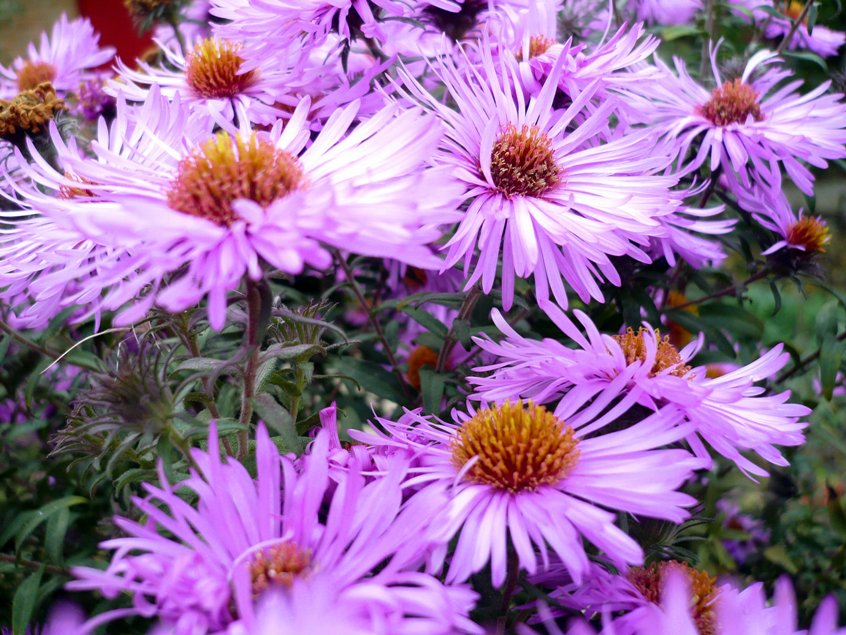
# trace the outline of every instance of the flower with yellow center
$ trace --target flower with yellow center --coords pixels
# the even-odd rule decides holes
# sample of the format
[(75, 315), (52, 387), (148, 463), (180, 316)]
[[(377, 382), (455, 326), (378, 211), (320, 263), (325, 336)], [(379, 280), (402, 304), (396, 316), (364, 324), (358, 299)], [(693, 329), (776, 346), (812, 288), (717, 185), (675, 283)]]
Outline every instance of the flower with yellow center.
[(222, 98), (233, 97), (242, 93), (257, 80), (257, 72), (253, 70), (240, 72), (244, 60), (239, 53), (239, 45), (215, 38), (207, 38), (195, 46), (187, 58), (186, 75), (186, 82), (197, 96), (205, 98)]
[(567, 426), (544, 408), (530, 403), (526, 407), (519, 401), (481, 410), (463, 424), (452, 441), (453, 463), (459, 471), (472, 460), (473, 464), (464, 474), (468, 480), (511, 492), (534, 491), (544, 485), (555, 485), (571, 472), (579, 459), (578, 441), (572, 428)]
[(726, 126), (733, 123), (745, 123), (749, 117), (758, 122), (764, 119), (758, 100), (759, 96), (756, 90), (738, 78), (726, 82), (712, 92), (710, 100), (701, 107), (701, 114), (717, 126)]
[(254, 134), (247, 140), (221, 132), (200, 145), (179, 162), (177, 175), (167, 193), (168, 204), (175, 210), (209, 220), (221, 226), (229, 226), (238, 218), (230, 205), (237, 199), (245, 199), (253, 201), (264, 207), (300, 188), (304, 182), (303, 171), (298, 159), (286, 151), (278, 149), (269, 141), (261, 140)]
[(628, 328), (624, 334), (612, 336), (620, 347), (628, 365), (637, 362), (645, 363), (648, 359), (647, 338), (655, 342), (656, 350), (650, 371), (650, 376), (655, 376), (669, 370), (668, 374), (678, 377), (683, 377), (689, 373), (691, 367), (685, 364), (683, 359), (676, 348), (670, 341), (669, 336), (661, 337), (660, 329), (651, 330), (641, 327), (636, 334), (632, 328)]
[(422, 416), (418, 411), (408, 412), (397, 421), (378, 420), (373, 432), (349, 431), (352, 438), (372, 446), (385, 446), (415, 457), (415, 466), (405, 486), (416, 492), (407, 503), (409, 515), (419, 517), (427, 538), (438, 544), (455, 543), (446, 582), (461, 582), (490, 563), (492, 582), (497, 587), (505, 582), (509, 545), (514, 549), (520, 568), (532, 573), (554, 553), (577, 581), (589, 567), (583, 540), (590, 541), (616, 563), (641, 564), (643, 555), (639, 546), (615, 525), (617, 511), (679, 520), (687, 515), (682, 508), (693, 503), (693, 499), (675, 491), (699, 463), (684, 450), (662, 448), (683, 436), (674, 419), (656, 415), (635, 422), (627, 429), (606, 434), (584, 434), (597, 420), (593, 413), (581, 411), (565, 422), (542, 406), (522, 401), (506, 401), (455, 415), (455, 423)]
[(535, 126), (524, 125), (519, 127), (509, 123), (494, 143), (491, 158), (491, 173), (493, 181), (499, 191), (508, 198), (518, 195), (541, 196), (559, 182), (561, 171), (556, 162), (551, 140), (548, 135)]

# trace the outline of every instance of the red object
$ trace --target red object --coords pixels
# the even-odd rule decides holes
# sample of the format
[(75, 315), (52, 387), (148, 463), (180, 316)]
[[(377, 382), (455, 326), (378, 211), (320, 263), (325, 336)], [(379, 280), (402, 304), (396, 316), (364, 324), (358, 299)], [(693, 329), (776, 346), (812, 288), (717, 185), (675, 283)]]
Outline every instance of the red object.
[(117, 50), (117, 54), (128, 66), (134, 66), (134, 60), (152, 46), (153, 42), (149, 32), (143, 36), (139, 36), (127, 11), (122, 0), (77, 0), (80, 14), (89, 18), (95, 29), (101, 35), (100, 46), (114, 46)]

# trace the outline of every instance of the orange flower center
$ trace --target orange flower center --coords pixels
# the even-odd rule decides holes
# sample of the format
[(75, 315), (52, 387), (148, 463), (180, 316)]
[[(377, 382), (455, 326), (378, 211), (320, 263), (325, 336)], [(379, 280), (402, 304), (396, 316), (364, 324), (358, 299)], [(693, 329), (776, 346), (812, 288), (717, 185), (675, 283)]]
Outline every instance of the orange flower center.
[(409, 384), (419, 391), (421, 388), (420, 370), (424, 367), (428, 367), (435, 368), (438, 360), (438, 353), (426, 346), (419, 346), (411, 352), (408, 358), (408, 368), (407, 377)]
[(518, 128), (509, 122), (494, 144), (491, 157), (491, 173), (493, 181), (499, 191), (508, 198), (518, 195), (540, 196), (559, 183), (561, 171), (555, 160), (551, 139), (537, 127), (525, 125)]
[(473, 458), (475, 462), (465, 475), (466, 480), (513, 492), (532, 491), (543, 485), (553, 485), (564, 479), (575, 467), (579, 459), (578, 441), (572, 429), (543, 407), (517, 401), (478, 411), (473, 417), (462, 424), (451, 444), (453, 466), (460, 470)]
[[(555, 42), (554, 40), (543, 35), (530, 35), (528, 50), (528, 60), (539, 56), (546, 52)], [(517, 61), (523, 61), (523, 50), (521, 49), (516, 54)]]
[(202, 217), (223, 226), (230, 226), (237, 218), (231, 204), (237, 199), (249, 199), (264, 207), (300, 188), (304, 181), (302, 169), (298, 160), (290, 154), (276, 148), (270, 141), (260, 140), (254, 134), (246, 141), (239, 137), (234, 138), (222, 131), (196, 148), (179, 163), (177, 176), (167, 193), (168, 205), (174, 209), (190, 215)]
[(644, 338), (649, 337), (654, 338), (657, 348), (653, 365), (649, 376), (654, 376), (668, 369), (672, 369), (669, 374), (679, 377), (683, 377), (691, 370), (691, 366), (685, 365), (677, 349), (671, 344), (668, 335), (662, 338), (659, 330), (650, 331), (641, 326), (636, 334), (631, 327), (624, 334), (611, 336), (619, 345), (626, 359), (627, 366), (637, 361), (642, 363), (646, 361), (647, 351)]
[(44, 82), (52, 82), (56, 79), (57, 73), (56, 67), (49, 63), (42, 61), (27, 61), (23, 67), (18, 71), (17, 78), (18, 91), (23, 91), (35, 89), (38, 85)]
[(223, 98), (232, 97), (242, 93), (256, 81), (257, 73), (253, 70), (243, 73), (238, 73), (244, 61), (239, 54), (239, 45), (214, 38), (207, 38), (194, 47), (187, 60), (186, 79), (188, 84), (197, 95), (204, 98)]
[(250, 565), (250, 571), (254, 595), (259, 595), (272, 586), (289, 588), (296, 577), (306, 571), (310, 563), (310, 552), (301, 550), (293, 543), (284, 543), (259, 552), (255, 555)]
[(691, 594), (690, 606), (693, 619), (700, 635), (713, 635), (715, 631), (715, 617), (713, 609), (713, 602), (717, 595), (717, 591), (714, 585), (717, 578), (709, 576), (706, 572), (695, 569), (684, 563), (677, 561), (667, 561), (653, 564), (647, 567), (636, 567), (629, 570), (628, 579), (640, 592), (646, 600), (656, 605), (660, 603), (660, 598), (664, 582), (669, 571), (680, 571), (687, 577)]
[(759, 95), (752, 87), (744, 83), (739, 78), (727, 82), (713, 91), (710, 100), (704, 105), (699, 108), (700, 114), (717, 126), (726, 126), (732, 123), (744, 123), (750, 116), (758, 122), (764, 119), (758, 100)]
[(803, 248), (806, 254), (825, 253), (827, 244), (830, 240), (831, 236), (827, 225), (822, 219), (815, 217), (806, 217), (800, 219), (789, 227), (787, 233), (787, 241), (789, 245)]

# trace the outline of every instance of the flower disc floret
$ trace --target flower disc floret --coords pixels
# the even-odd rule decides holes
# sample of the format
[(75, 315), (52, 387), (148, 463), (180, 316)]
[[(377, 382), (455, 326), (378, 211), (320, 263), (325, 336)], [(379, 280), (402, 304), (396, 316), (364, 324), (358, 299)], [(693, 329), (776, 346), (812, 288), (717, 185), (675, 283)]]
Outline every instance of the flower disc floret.
[(186, 69), (186, 80), (191, 89), (201, 98), (224, 98), (233, 97), (243, 93), (258, 78), (254, 69), (243, 73), (239, 72), (244, 60), (239, 53), (239, 45), (215, 38), (207, 38), (196, 46), (188, 57)]
[(825, 222), (818, 218), (814, 217), (800, 217), (798, 221), (788, 227), (787, 234), (787, 241), (789, 245), (796, 247), (801, 247), (807, 254), (825, 253), (827, 244), (831, 238), (829, 230)]
[(466, 473), (465, 478), (474, 482), (488, 485), (511, 492), (533, 491), (544, 485), (553, 485), (564, 479), (574, 468), (579, 458), (578, 441), (572, 429), (544, 408), (530, 403), (526, 407), (519, 401), (481, 410), (462, 425), (451, 443), (453, 464), (460, 470), (471, 460), (476, 460)]
[(17, 84), (19, 91), (23, 91), (35, 89), (40, 84), (46, 82), (52, 82), (56, 79), (57, 73), (57, 69), (53, 64), (43, 61), (31, 60), (26, 62), (22, 68), (18, 71), (17, 78)]
[(238, 199), (247, 199), (266, 206), (300, 188), (303, 182), (303, 172), (299, 161), (289, 153), (278, 149), (271, 143), (253, 135), (246, 141), (239, 137), (234, 138), (227, 133), (219, 133), (199, 146), (179, 163), (178, 173), (167, 194), (168, 205), (172, 208), (187, 214), (204, 218), (222, 226), (231, 226), (238, 217), (232, 207), (232, 202)]
[(311, 560), (310, 551), (300, 549), (297, 545), (291, 542), (286, 542), (259, 552), (255, 555), (250, 566), (250, 575), (254, 594), (258, 595), (270, 588), (275, 587), (290, 588), (295, 578), (301, 575), (308, 569)]
[(764, 119), (759, 102), (759, 96), (756, 90), (738, 78), (727, 82), (713, 90), (709, 101), (701, 107), (701, 114), (715, 125), (720, 126), (726, 126), (733, 123), (745, 123), (750, 116), (756, 121), (760, 121)]
[(666, 561), (668, 562), (653, 563), (647, 567), (633, 567), (628, 574), (628, 579), (640, 592), (647, 601), (660, 606), (663, 589), (669, 572), (678, 571), (684, 575), (690, 586), (690, 600), (691, 616), (700, 635), (712, 635), (716, 632), (715, 627), (715, 616), (713, 608), (718, 592), (715, 586), (715, 578), (680, 561)]
[(561, 171), (556, 161), (550, 137), (536, 126), (523, 125), (518, 127), (509, 122), (494, 144), (491, 155), (491, 173), (494, 184), (505, 197), (520, 195), (539, 197), (556, 185), (559, 181)]
[(647, 360), (648, 352), (644, 341), (645, 337), (654, 337), (657, 347), (654, 363), (650, 372), (650, 376), (655, 376), (668, 369), (672, 369), (668, 374), (679, 377), (683, 377), (691, 370), (690, 366), (685, 364), (684, 360), (677, 349), (670, 341), (669, 335), (662, 338), (659, 329), (652, 331), (641, 326), (636, 334), (632, 328), (628, 328), (626, 333), (612, 336), (615, 341), (619, 344), (628, 365), (638, 361), (642, 363)]

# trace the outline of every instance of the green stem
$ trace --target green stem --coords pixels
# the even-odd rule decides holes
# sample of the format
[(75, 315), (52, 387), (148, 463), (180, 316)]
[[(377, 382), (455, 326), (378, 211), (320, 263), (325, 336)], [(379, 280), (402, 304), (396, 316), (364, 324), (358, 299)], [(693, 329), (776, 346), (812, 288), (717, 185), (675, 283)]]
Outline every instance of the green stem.
[(244, 428), (238, 432), (239, 447), (238, 452), (238, 458), (242, 460), (246, 458), (249, 436), (249, 427), (252, 417), (260, 350), (259, 341), (260, 322), (262, 299), (259, 284), (247, 279), (247, 324), (244, 343), (248, 356), (243, 375), (244, 383), (239, 421)]
[(516, 554), (513, 550), (509, 550), (507, 568), (508, 566), (507, 576), (504, 588), (501, 609), (501, 614), (497, 621), (496, 635), (504, 635), (507, 626), (508, 616), (510, 610), (513, 597), (516, 588), (519, 575), (519, 560)]
[(468, 319), (472, 313), (482, 294), (481, 290), (478, 285), (474, 285), (470, 290), (465, 297), (459, 311), (458, 315), (449, 330), (439, 353), (436, 365), (436, 372), (440, 373), (444, 371), (450, 355), (456, 343), (454, 328), (455, 321), (459, 321)]
[[(14, 329), (6, 322), (0, 318), (0, 330), (6, 333), (14, 340), (27, 348), (53, 360), (57, 361), (62, 358), (62, 354), (51, 350), (23, 336)], [(67, 360), (67, 363), (91, 371), (98, 371), (98, 368), (82, 363)]]
[[(782, 383), (794, 375), (809, 364), (818, 359), (822, 353), (822, 349), (819, 349), (813, 353), (806, 356), (796, 363), (794, 367), (780, 375), (776, 380), (776, 383)], [(846, 331), (837, 336), (836, 341), (841, 341), (846, 340)]]
[(754, 282), (764, 278), (770, 273), (769, 268), (766, 268), (754, 274), (745, 280), (736, 284), (700, 298), (695, 299), (682, 304), (673, 306), (668, 308), (675, 310), (685, 309), (685, 308), (703, 303), (710, 300), (715, 299), (736, 293), (738, 289), (743, 288)]
[(70, 571), (66, 568), (42, 563), (24, 558), (20, 558), (12, 554), (0, 553), (0, 562), (12, 563), (29, 569), (37, 571), (43, 567), (45, 572), (53, 574), (66, 576), (70, 575)]
[(706, 16), (706, 37), (704, 41), (701, 56), (699, 79), (700, 83), (704, 81), (704, 78), (710, 62), (710, 52), (709, 48), (714, 39), (715, 17), (715, 11), (714, 0), (706, 0), (705, 10)]
[(781, 41), (775, 52), (780, 55), (789, 44), (796, 32), (799, 26), (806, 18), (815, 0), (807, 0), (800, 15), (792, 22), (790, 30)]

